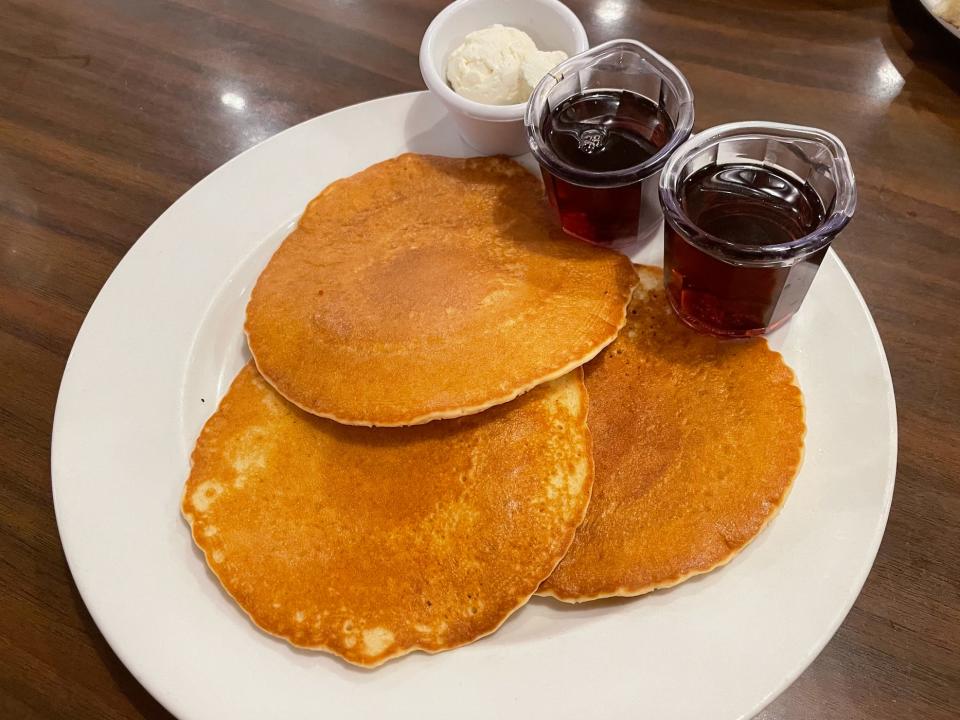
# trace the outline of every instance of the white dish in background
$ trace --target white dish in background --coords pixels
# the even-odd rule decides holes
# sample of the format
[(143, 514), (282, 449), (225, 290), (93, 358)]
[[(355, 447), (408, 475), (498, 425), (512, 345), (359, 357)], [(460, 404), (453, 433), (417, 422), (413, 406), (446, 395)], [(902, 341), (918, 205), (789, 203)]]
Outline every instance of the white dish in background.
[(429, 90), (435, 93), (450, 115), (464, 141), (481, 154), (491, 155), (500, 154), (514, 156), (528, 152), (528, 144), (523, 121), (526, 103), (499, 106), (480, 103), (461, 96), (450, 87), (446, 79), (446, 65), (448, 57), (462, 42), (468, 33), (497, 24), (514, 27), (529, 34), (540, 51), (562, 50), (570, 57), (588, 49), (589, 45), (585, 30), (576, 15), (558, 0), (456, 0), (441, 11), (430, 24), (424, 34), (419, 53), (419, 63), (423, 79)]
[[(257, 630), (221, 589), (194, 548), (178, 507), (195, 436), (247, 356), (241, 324), (247, 294), (266, 260), (308, 201), (330, 182), (405, 151), (459, 156), (472, 154), (435, 98), (423, 92), (366, 102), (308, 121), (269, 139), (220, 168), (183, 196), (149, 228), (116, 268), (87, 315), (65, 369), (55, 416), (52, 455), (54, 500), (63, 547), (81, 595), (113, 650), (146, 688), (181, 720), (286, 718), (550, 718), (629, 717), (726, 720), (751, 717), (787, 686), (816, 656), (850, 609), (870, 569), (883, 531), (893, 489), (896, 454), (896, 423), (892, 385), (880, 340), (856, 287), (833, 251), (828, 253), (802, 310), (772, 341), (796, 372), (806, 397), (808, 429), (805, 462), (782, 512), (761, 535), (724, 569), (638, 599), (571, 606), (536, 598), (510, 618), (497, 633), (464, 648), (433, 656), (415, 653), (372, 671), (358, 670), (326, 654), (299, 651)], [(641, 260), (658, 261), (658, 241), (639, 255)]]
[(943, 4), (943, 0), (920, 0), (921, 3), (928, 12), (948, 31), (956, 37), (960, 39), (960, 28), (947, 21), (938, 14), (938, 8)]

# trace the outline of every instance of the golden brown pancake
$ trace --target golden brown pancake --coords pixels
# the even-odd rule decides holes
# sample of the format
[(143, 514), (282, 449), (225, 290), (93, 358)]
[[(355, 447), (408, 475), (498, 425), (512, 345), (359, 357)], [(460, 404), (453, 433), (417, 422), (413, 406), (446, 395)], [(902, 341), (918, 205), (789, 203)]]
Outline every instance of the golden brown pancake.
[(660, 286), (662, 269), (641, 267), (641, 283), (630, 305), (627, 324), (615, 342), (585, 367), (596, 473), (592, 500), (570, 550), (539, 592), (571, 603), (611, 596), (632, 596), (672, 585), (725, 564), (762, 530), (784, 501), (801, 462), (805, 428), (802, 397), (791, 370), (763, 339), (725, 340), (698, 334), (676, 319)]
[(625, 256), (566, 238), (548, 217), (539, 181), (515, 162), (502, 158), (453, 159), (408, 154), (378, 164), (329, 186), (309, 204), (295, 231), (281, 245), (258, 280), (247, 308), (245, 330), (259, 371), (285, 397), (307, 411), (348, 424), (387, 426), (409, 425), (470, 414), (507, 401), (549, 379), (559, 377), (585, 362), (612, 340), (623, 323), (626, 305), (637, 279)]
[(302, 412), (279, 396), (250, 365), (243, 369), (197, 440), (181, 509), (212, 572), (257, 626), (300, 647), (329, 651), (354, 664), (372, 666), (414, 650), (437, 652), (466, 644), (490, 633), (529, 598), (567, 550), (588, 504), (593, 475), (582, 372), (578, 369), (482, 415), (409, 428), (370, 428), (346, 426)]

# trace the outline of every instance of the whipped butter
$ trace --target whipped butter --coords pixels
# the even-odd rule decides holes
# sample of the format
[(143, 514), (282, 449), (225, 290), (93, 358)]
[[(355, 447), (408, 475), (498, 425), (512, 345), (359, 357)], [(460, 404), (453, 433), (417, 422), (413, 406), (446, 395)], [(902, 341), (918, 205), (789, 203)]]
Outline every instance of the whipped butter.
[(553, 67), (568, 58), (565, 52), (559, 51), (540, 51), (527, 33), (515, 28), (498, 24), (476, 31), (467, 35), (463, 43), (449, 56), (446, 73), (447, 78), (455, 92), (468, 99), (491, 105), (507, 105), (525, 102), (541, 78)]

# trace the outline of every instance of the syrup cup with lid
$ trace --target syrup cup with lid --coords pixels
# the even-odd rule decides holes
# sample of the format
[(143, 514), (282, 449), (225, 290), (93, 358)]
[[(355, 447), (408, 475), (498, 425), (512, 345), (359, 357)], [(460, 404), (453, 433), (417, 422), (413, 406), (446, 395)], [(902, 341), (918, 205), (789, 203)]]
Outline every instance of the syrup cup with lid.
[[(659, 226), (662, 216), (657, 195), (658, 175), (671, 154), (690, 134), (694, 119), (693, 95), (687, 80), (672, 63), (641, 42), (629, 39), (612, 40), (562, 62), (539, 82), (526, 106), (525, 123), (530, 149), (540, 166), (549, 201), (557, 213), (562, 228), (570, 235), (600, 245), (619, 248), (649, 237)], [(616, 133), (635, 133), (650, 151), (637, 163), (625, 155), (611, 158), (602, 169), (591, 168), (590, 158)], [(613, 114), (566, 118), (559, 125), (555, 117), (580, 98), (612, 98)], [(564, 142), (572, 142), (573, 153), (561, 153), (553, 139), (558, 131), (568, 136)], [(629, 98), (640, 115), (622, 119), (623, 98)]]
[[(739, 122), (717, 126), (696, 134), (675, 152), (662, 172), (659, 189), (665, 218), (664, 279), (670, 303), (680, 318), (696, 329), (723, 336), (742, 337), (767, 333), (782, 325), (799, 309), (832, 242), (853, 216), (857, 200), (854, 174), (846, 149), (836, 136), (815, 128), (769, 122)], [(761, 185), (725, 185), (734, 191), (747, 193), (739, 206), (730, 208), (724, 222), (733, 222), (721, 236), (698, 225), (691, 217), (686, 182), (700, 170), (721, 178), (725, 167), (742, 178), (763, 177), (774, 179)], [(791, 195), (805, 194), (817, 205), (816, 222), (797, 235), (783, 235), (775, 225), (764, 238), (764, 223), (777, 222), (779, 209)], [(749, 236), (736, 230), (744, 227), (744, 214), (760, 231)]]

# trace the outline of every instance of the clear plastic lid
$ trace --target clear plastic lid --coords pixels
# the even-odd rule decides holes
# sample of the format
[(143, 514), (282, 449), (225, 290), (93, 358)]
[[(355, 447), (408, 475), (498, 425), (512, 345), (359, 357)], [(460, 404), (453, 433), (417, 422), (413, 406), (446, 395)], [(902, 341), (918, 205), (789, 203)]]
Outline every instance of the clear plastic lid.
[[(529, 99), (525, 114), (525, 124), (531, 151), (541, 165), (557, 176), (575, 184), (604, 187), (625, 185), (649, 177), (662, 168), (670, 154), (690, 135), (694, 117), (692, 92), (686, 79), (675, 66), (644, 44), (630, 39), (619, 39), (608, 42), (568, 59), (557, 66), (540, 81)], [(580, 94), (599, 90), (630, 91), (650, 101), (665, 112), (672, 122), (674, 130), (668, 142), (654, 155), (642, 163), (616, 171), (593, 171), (572, 165), (560, 158), (543, 139), (542, 130), (545, 117), (567, 99)], [(584, 131), (588, 131), (594, 126), (585, 124)]]
[[(817, 128), (770, 122), (748, 121), (719, 125), (696, 134), (679, 147), (666, 164), (659, 182), (660, 199), (665, 214), (687, 237), (689, 241), (712, 255), (735, 263), (762, 266), (789, 265), (827, 246), (853, 216), (857, 200), (854, 174), (846, 149), (836, 136)], [(812, 187), (821, 200), (825, 213), (823, 223), (809, 234), (791, 241), (773, 245), (755, 245), (726, 240), (707, 233), (698, 227), (687, 217), (679, 198), (683, 182), (698, 170), (709, 165), (726, 165), (730, 164), (755, 164), (779, 170)]]

